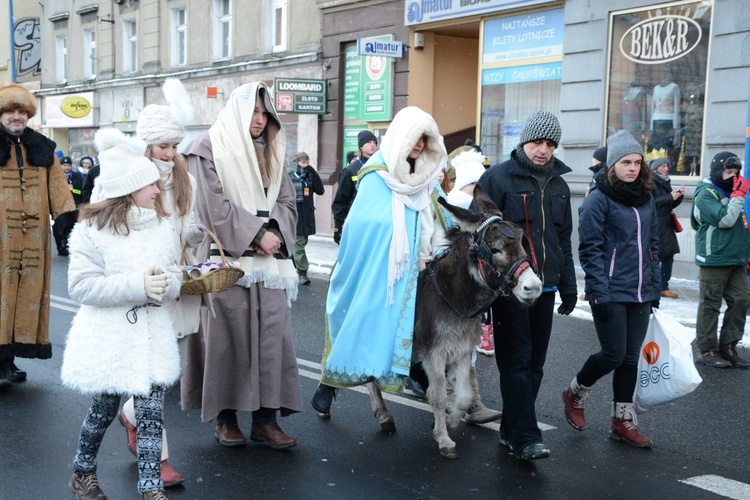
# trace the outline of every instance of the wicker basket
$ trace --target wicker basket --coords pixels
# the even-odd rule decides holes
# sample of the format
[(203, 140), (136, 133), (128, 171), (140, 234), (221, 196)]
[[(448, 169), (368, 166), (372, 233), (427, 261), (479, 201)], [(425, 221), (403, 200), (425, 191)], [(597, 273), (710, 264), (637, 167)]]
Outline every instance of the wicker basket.
[[(227, 290), (237, 282), (240, 278), (244, 276), (244, 271), (236, 267), (229, 266), (226, 261), (222, 246), (215, 234), (206, 228), (201, 229), (210, 236), (216, 244), (220, 254), (223, 267), (217, 268), (200, 277), (183, 280), (180, 292), (189, 295), (199, 295), (207, 293), (215, 293)], [(187, 242), (183, 249), (183, 263), (187, 249)]]

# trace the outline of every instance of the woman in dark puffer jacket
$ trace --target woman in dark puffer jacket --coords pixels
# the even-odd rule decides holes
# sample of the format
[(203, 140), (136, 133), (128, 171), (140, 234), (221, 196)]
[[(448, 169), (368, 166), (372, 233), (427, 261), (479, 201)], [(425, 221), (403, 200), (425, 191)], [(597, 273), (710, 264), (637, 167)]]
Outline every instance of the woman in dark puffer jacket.
[(581, 207), (579, 221), (579, 259), (585, 274), (585, 293), (590, 302), (601, 350), (587, 359), (582, 368), (563, 392), (566, 419), (575, 428), (582, 431), (585, 427), (584, 404), (594, 383), (613, 371), (613, 407), (610, 438), (637, 447), (649, 447), (653, 443), (635, 428), (636, 419), (632, 401), (638, 375), (637, 371), (640, 349), (647, 331), (651, 307), (658, 307), (661, 284), (661, 274), (658, 254), (659, 238), (651, 171), (645, 164), (641, 145), (626, 131), (620, 131), (608, 138), (607, 169), (596, 178), (596, 189), (586, 197)]

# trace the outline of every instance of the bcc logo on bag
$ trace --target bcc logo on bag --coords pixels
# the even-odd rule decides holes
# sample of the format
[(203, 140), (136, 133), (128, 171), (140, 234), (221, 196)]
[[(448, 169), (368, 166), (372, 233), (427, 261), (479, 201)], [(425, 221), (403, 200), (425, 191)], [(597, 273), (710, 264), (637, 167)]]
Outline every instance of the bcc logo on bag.
[(653, 383), (654, 384), (658, 383), (661, 379), (669, 379), (669, 362), (667, 361), (658, 366), (657, 363), (659, 361), (661, 350), (657, 342), (651, 341), (646, 344), (642, 349), (642, 355), (648, 366), (648, 370), (642, 370), (639, 375), (639, 382), (641, 387), (646, 387)]

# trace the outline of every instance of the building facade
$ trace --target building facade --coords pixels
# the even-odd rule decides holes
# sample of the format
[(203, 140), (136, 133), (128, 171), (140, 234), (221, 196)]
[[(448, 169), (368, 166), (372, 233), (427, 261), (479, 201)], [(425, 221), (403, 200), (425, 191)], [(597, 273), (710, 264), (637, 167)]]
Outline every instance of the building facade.
[[(481, 145), (493, 164), (505, 160), (516, 145), (526, 117), (536, 110), (548, 110), (559, 116), (563, 131), (562, 140), (556, 154), (574, 170), (566, 176), (579, 205), (591, 177), (588, 169), (593, 151), (605, 143), (606, 137), (618, 129), (627, 129), (643, 144), (650, 157), (668, 157), (673, 185), (685, 185), (688, 196), (678, 211), (685, 224), (693, 189), (715, 153), (727, 149), (743, 156), (750, 75), (750, 18), (743, 14), (743, 0), (685, 0), (666, 2), (636, 0), (598, 1), (490, 0), (480, 1), (436, 0), (406, 0), (398, 2), (317, 1), (323, 13), (323, 61), (332, 63), (325, 78), (349, 78), (346, 51), (360, 37), (388, 36), (409, 46), (404, 57), (391, 62), (394, 93), (392, 115), (405, 105), (416, 105), (433, 114), (445, 138), (449, 152), (468, 136)], [(376, 132), (385, 128), (387, 121), (352, 120), (340, 103), (347, 98), (347, 87), (339, 87), (331, 98), (340, 101), (321, 129), (326, 164), (333, 165), (347, 150), (348, 126), (365, 127)], [(679, 234), (682, 252), (676, 258), (689, 261), (693, 259), (692, 231)], [(393, 19), (400, 5), (401, 20)]]
[[(33, 89), (40, 100), (40, 117), (34, 126), (56, 141), (59, 148), (77, 160), (85, 154), (94, 156), (93, 139), (95, 131), (103, 127), (115, 127), (129, 134), (134, 133), (140, 110), (149, 103), (164, 104), (161, 86), (167, 77), (179, 78), (190, 95), (196, 113), (184, 142), (210, 127), (232, 91), (241, 84), (252, 81), (266, 81), (271, 87), (278, 78), (319, 80), (321, 76), (320, 14), (313, 0), (120, 0), (96, 3), (86, 0), (44, 0), (37, 4), (38, 28), (41, 41), (39, 71), (34, 75), (16, 80)], [(298, 149), (304, 149), (315, 162), (319, 135), (317, 114), (299, 114), (291, 110), (281, 116), (288, 140), (288, 161)], [(16, 2), (28, 6), (37, 2)], [(22, 50), (16, 42), (16, 56)]]
[[(357, 133), (366, 128), (381, 137), (395, 113), (407, 105), (417, 105), (434, 116), (450, 151), (469, 138), (481, 145), (493, 164), (504, 160), (515, 146), (527, 115), (536, 110), (548, 110), (558, 115), (564, 132), (556, 154), (574, 170), (566, 176), (578, 205), (590, 180), (590, 156), (614, 130), (629, 129), (651, 155), (669, 159), (673, 185), (685, 185), (688, 198), (677, 211), (685, 226), (693, 190), (714, 154), (725, 149), (743, 156), (750, 75), (750, 17), (744, 14), (745, 0), (679, 0), (662, 2), (641, 0), (527, 0), (159, 0), (120, 0), (99, 4), (78, 0), (16, 1), (14, 61), (17, 79), (40, 96), (42, 113), (32, 123), (77, 157), (91, 151), (94, 130), (109, 125), (133, 133), (140, 109), (147, 104), (163, 102), (159, 85), (170, 75), (181, 79), (192, 96), (197, 116), (187, 139), (209, 127), (233, 88), (246, 81), (302, 80), (324, 88), (323, 95), (303, 97), (310, 102), (324, 102), (324, 109), (310, 114), (292, 112), (297, 96), (277, 90), (277, 104), (291, 111), (282, 116), (289, 140), (288, 159), (298, 150), (305, 150), (329, 187), (317, 201), (317, 222), (321, 234), (333, 229), (330, 205), (347, 151), (355, 150)], [(406, 49), (395, 57), (358, 54), (357, 42), (366, 39), (401, 43)], [(693, 260), (692, 231), (682, 232), (680, 260)]]

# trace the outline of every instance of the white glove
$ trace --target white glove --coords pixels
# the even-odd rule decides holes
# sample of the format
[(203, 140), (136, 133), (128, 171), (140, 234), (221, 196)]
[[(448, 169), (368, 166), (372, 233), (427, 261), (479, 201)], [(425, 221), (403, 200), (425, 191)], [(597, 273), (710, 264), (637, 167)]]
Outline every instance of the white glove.
[(189, 247), (193, 248), (198, 246), (203, 240), (206, 235), (202, 230), (205, 227), (202, 225), (197, 223), (194, 219), (187, 232), (186, 239)]
[(171, 281), (171, 277), (163, 272), (157, 267), (151, 267), (145, 272), (144, 281), (145, 292), (147, 297), (156, 301), (161, 302), (169, 287)]

